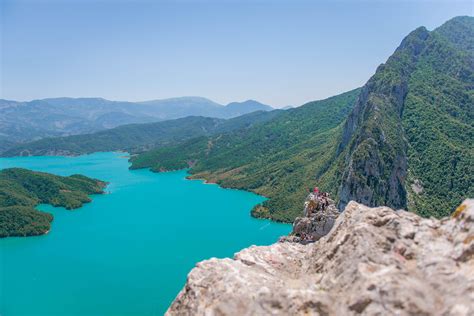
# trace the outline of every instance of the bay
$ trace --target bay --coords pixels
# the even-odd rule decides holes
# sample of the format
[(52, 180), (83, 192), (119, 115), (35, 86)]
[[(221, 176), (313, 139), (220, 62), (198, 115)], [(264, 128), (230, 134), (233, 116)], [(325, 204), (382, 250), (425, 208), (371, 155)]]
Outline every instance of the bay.
[(46, 235), (35, 237), (11, 238), (0, 239), (0, 315), (162, 315), (184, 284), (188, 273), (199, 261), (213, 257), (230, 257), (239, 250), (254, 244), (263, 245), (271, 244), (291, 230), (291, 226), (250, 217), (250, 211), (253, 206), (263, 201), (263, 197), (244, 191), (225, 189), (196, 180), (186, 180), (186, 171), (155, 173), (148, 170), (131, 170), (125, 153), (97, 153), (76, 157), (26, 157), (0, 158), (0, 168), (19, 167), (61, 175), (82, 174), (109, 182), (107, 194), (93, 196), (93, 201), (76, 210), (71, 211), (40, 204), (39, 209), (54, 214), (51, 231)]

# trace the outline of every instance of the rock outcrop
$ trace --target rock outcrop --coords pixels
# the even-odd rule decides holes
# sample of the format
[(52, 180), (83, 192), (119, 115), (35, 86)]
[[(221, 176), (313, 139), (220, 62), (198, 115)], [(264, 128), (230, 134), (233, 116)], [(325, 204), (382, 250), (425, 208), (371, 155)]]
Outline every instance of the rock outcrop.
[(338, 218), (329, 234), (317, 241), (306, 245), (292, 242), (283, 242), (261, 247), (252, 246), (237, 253), (233, 259), (212, 259), (201, 262), (190, 272), (186, 285), (168, 310), (166, 315), (353, 315), (357, 314), (376, 315), (474, 315), (474, 200), (467, 200), (451, 217), (440, 220), (423, 218), (405, 211), (395, 211), (386, 207), (370, 208), (351, 201)]
[(289, 236), (285, 236), (280, 239), (281, 242), (299, 242), (304, 244), (317, 241), (318, 240), (329, 233), (340, 213), (338, 211), (334, 201), (324, 194), (318, 194), (310, 193), (307, 198), (304, 205), (304, 216), (296, 218), (293, 224), (293, 229)]

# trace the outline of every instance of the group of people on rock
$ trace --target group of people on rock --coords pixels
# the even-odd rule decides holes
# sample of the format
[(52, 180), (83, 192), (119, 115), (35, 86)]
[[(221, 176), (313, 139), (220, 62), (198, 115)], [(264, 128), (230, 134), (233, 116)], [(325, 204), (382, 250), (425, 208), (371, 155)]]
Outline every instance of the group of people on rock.
[(325, 210), (329, 205), (329, 193), (325, 192), (320, 192), (318, 187), (314, 187), (312, 190), (310, 187), (309, 192), (310, 194), (308, 199), (305, 204), (305, 216), (310, 217), (311, 217), (315, 212)]

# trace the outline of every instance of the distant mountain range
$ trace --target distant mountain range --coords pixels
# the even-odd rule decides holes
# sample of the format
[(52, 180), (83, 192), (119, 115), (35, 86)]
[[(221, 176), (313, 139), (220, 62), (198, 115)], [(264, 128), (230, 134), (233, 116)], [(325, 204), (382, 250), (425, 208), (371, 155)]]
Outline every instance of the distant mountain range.
[(201, 97), (182, 97), (168, 99), (139, 102), (110, 101), (102, 98), (54, 98), (21, 102), (5, 100), (0, 99), (0, 150), (5, 149), (15, 143), (29, 141), (49, 137), (54, 137), (88, 133), (116, 127), (122, 125), (134, 123), (146, 123), (192, 116), (203, 116), (217, 118), (230, 118), (256, 111), (269, 111), (274, 109), (270, 106), (251, 100), (240, 102), (233, 102), (225, 106)]

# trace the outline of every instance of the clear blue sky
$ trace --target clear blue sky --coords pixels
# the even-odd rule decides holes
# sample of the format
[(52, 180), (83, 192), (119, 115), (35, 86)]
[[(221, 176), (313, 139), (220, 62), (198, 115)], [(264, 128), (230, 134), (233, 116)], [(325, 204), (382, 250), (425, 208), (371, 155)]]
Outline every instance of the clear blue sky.
[(387, 59), (405, 35), (421, 24), (431, 30), (450, 18), (459, 15), (473, 15), (473, 1), (274, 1), (128, 1), (86, 0), (80, 1), (0, 0), (1, 64), (0, 98), (19, 100), (65, 96), (78, 97), (95, 96), (115, 100), (142, 100), (191, 95), (207, 97), (221, 103), (252, 98), (275, 106), (298, 105), (308, 101), (327, 97), (363, 85), (379, 65)]

